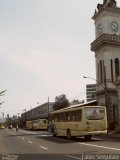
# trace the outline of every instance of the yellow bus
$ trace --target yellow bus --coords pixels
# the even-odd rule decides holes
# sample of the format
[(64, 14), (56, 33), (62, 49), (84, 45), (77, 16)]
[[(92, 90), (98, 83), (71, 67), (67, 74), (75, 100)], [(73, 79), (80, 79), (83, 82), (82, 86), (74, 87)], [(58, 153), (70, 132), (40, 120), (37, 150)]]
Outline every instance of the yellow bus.
[(52, 122), (53, 130), (52, 128), (53, 134), (53, 136), (67, 136), (68, 139), (71, 139), (71, 137), (76, 136), (84, 136), (85, 140), (89, 140), (91, 139), (93, 135), (107, 134), (107, 118), (106, 107), (102, 106), (88, 106), (74, 105), (76, 106), (72, 106), (52, 112)]
[(33, 122), (31, 121), (26, 121), (26, 129), (28, 129), (32, 130), (33, 128)]
[(38, 120), (33, 120), (33, 130), (47, 130), (48, 126), (48, 120), (46, 119), (36, 119)]

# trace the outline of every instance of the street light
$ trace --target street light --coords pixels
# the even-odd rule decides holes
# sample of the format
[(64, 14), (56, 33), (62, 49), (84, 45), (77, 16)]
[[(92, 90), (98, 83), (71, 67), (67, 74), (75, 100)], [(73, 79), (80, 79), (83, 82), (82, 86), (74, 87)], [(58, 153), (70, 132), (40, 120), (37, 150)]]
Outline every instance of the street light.
[(105, 88), (106, 87), (97, 80), (91, 77), (83, 76), (83, 78), (86, 78), (91, 79), (97, 82), (97, 84), (103, 87), (104, 90)]
[(104, 85), (102, 84), (97, 80), (91, 77), (83, 76), (83, 78), (86, 78), (91, 79), (97, 82), (98, 85), (102, 86), (103, 90), (104, 88), (105, 94), (105, 105), (107, 108), (107, 92), (106, 81), (106, 77), (104, 80)]

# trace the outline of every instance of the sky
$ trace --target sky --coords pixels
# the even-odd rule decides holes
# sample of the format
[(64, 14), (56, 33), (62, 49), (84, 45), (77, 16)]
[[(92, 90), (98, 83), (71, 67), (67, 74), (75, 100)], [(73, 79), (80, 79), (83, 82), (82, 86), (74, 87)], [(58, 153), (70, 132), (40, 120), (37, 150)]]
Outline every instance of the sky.
[(28, 110), (48, 101), (48, 96), (50, 103), (54, 101), (56, 96), (63, 94), (71, 101), (77, 99), (81, 100), (86, 99), (86, 84), (95, 83), (95, 81), (88, 79), (84, 79), (83, 76), (86, 76), (94, 78), (96, 77), (95, 64), (95, 54), (91, 50), (91, 42), (95, 40), (95, 27), (92, 18), (93, 15), (98, 3), (102, 3), (102, 0), (83, 0), (85, 1), (77, 0), (4, 0), (0, 0), (0, 75), (0, 91), (7, 89), (5, 95), (0, 97), (0, 102), (6, 101), (0, 107), (1, 107), (0, 111), (5, 113), (5, 115), (9, 114), (10, 116), (15, 115), (18, 113), (22, 113), (24, 109)]

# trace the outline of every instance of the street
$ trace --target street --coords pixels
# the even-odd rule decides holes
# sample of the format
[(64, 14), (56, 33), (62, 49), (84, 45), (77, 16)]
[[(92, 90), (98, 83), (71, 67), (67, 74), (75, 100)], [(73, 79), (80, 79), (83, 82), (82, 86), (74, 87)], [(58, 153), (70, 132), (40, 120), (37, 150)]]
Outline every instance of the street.
[[(17, 133), (15, 129), (11, 129), (5, 128), (7, 129), (1, 129), (0, 132), (0, 152), (2, 159), (4, 159), (6, 155), (12, 158), (11, 156), (14, 156), (14, 159), (18, 157), (18, 159), (46, 159), (44, 160), (51, 159), (63, 159), (67, 160), (82, 159), (82, 155), (87, 156), (83, 159), (100, 159), (100, 157), (94, 157), (94, 154), (98, 156), (102, 154), (113, 154), (113, 156), (118, 156), (116, 159), (120, 158), (118, 154), (120, 154), (120, 139), (115, 139), (107, 138), (100, 136), (96, 138), (94, 138), (90, 141), (89, 142), (85, 142), (83, 138), (75, 138), (71, 140), (67, 140), (67, 138), (65, 137), (54, 137), (49, 133), (45, 131), (37, 131), (19, 130)], [(88, 156), (93, 156), (91, 157), (86, 157)]]

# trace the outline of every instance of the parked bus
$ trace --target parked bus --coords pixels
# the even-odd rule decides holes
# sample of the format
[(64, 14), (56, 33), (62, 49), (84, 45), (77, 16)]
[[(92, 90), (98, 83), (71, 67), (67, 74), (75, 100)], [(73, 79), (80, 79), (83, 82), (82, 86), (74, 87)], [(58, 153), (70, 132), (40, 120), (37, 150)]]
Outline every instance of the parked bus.
[(48, 120), (46, 119), (36, 119), (38, 120), (33, 120), (33, 130), (47, 130), (48, 126)]
[(69, 107), (52, 112), (52, 116), (53, 132), (53, 136), (67, 136), (68, 139), (71, 139), (71, 137), (76, 136), (84, 136), (85, 140), (89, 140), (91, 139), (93, 135), (107, 134), (107, 118), (106, 107), (102, 106), (88, 106), (74, 105), (76, 106)]
[(38, 119), (36, 120), (26, 121), (26, 129), (35, 130), (47, 130), (48, 126), (48, 120), (46, 119)]
[(33, 128), (33, 122), (31, 121), (26, 121), (26, 129), (28, 129), (32, 130)]

